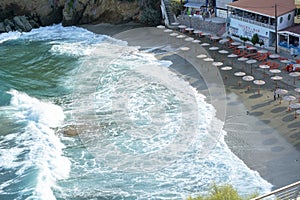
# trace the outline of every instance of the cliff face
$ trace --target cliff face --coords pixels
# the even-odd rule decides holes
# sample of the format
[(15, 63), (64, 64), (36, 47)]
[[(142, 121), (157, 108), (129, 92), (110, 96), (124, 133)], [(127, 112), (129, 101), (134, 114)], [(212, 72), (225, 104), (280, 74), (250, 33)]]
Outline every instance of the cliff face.
[(31, 26), (35, 21), (38, 25), (45, 26), (57, 23), (61, 23), (66, 26), (71, 25), (76, 25), (88, 23), (94, 23), (105, 22), (114, 24), (131, 21), (138, 21), (140, 10), (138, 3), (138, 0), (0, 0), (0, 22), (2, 22), (1, 27), (2, 25), (4, 31), (9, 24), (12, 30), (16, 29), (13, 19), (16, 16), (26, 16), (27, 21), (31, 21)]

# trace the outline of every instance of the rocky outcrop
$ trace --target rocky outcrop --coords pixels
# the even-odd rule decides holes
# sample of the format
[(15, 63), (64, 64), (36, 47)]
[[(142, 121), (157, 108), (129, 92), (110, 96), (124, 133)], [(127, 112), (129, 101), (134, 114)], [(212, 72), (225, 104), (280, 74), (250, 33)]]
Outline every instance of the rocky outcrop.
[(95, 23), (104, 22), (114, 24), (131, 21), (138, 21), (140, 13), (140, 8), (138, 4), (138, 0), (29, 0), (0, 0), (0, 32), (6, 32), (14, 30), (21, 31), (30, 31), (33, 27), (52, 25), (52, 24), (61, 23), (66, 26), (73, 25), (77, 25), (89, 23)]
[(115, 24), (131, 21), (136, 21), (139, 15), (140, 8), (137, 0), (131, 1), (109, 0), (96, 0), (92, 1), (88, 0), (68, 0), (63, 11), (63, 22), (62, 20), (63, 25), (72, 25), (79, 24), (94, 23), (105, 22)]

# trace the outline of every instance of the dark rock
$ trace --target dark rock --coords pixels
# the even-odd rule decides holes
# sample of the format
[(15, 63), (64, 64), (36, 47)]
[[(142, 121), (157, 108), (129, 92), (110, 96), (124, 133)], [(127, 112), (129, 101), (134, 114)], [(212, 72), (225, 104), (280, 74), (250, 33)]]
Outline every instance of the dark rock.
[(28, 32), (32, 30), (32, 26), (31, 25), (25, 16), (20, 16), (19, 18), (20, 20), (23, 24), (25, 28), (25, 31)]
[(10, 26), (12, 30), (13, 29), (15, 28), (15, 24), (10, 20), (9, 19), (5, 19), (4, 22), (5, 27), (6, 26)]
[(5, 27), (3, 22), (0, 22), (0, 33), (2, 33), (6, 32)]
[(69, 136), (74, 136), (78, 135), (78, 132), (75, 126), (71, 125), (70, 126), (64, 127), (63, 132), (64, 135)]
[(39, 25), (35, 20), (31, 19), (30, 18), (29, 22), (33, 29), (34, 28), (39, 28), (40, 26)]
[(13, 30), (10, 25), (5, 25), (5, 31), (8, 32), (13, 31)]

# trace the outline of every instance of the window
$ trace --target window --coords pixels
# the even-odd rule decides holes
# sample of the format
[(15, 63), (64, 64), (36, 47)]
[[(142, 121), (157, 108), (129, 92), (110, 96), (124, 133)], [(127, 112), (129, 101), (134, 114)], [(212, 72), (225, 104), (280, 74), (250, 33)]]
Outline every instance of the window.
[(288, 17), (288, 21), (292, 20), (291, 19), (291, 14), (289, 14)]
[(283, 17), (280, 17), (280, 23), (284, 22), (283, 21)]

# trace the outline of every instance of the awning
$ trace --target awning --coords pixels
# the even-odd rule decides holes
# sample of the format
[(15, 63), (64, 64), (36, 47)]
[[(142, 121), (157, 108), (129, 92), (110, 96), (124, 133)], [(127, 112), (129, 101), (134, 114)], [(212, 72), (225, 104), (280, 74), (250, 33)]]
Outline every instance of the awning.
[(187, 3), (183, 6), (186, 7), (195, 8), (199, 8), (205, 5), (202, 3)]

